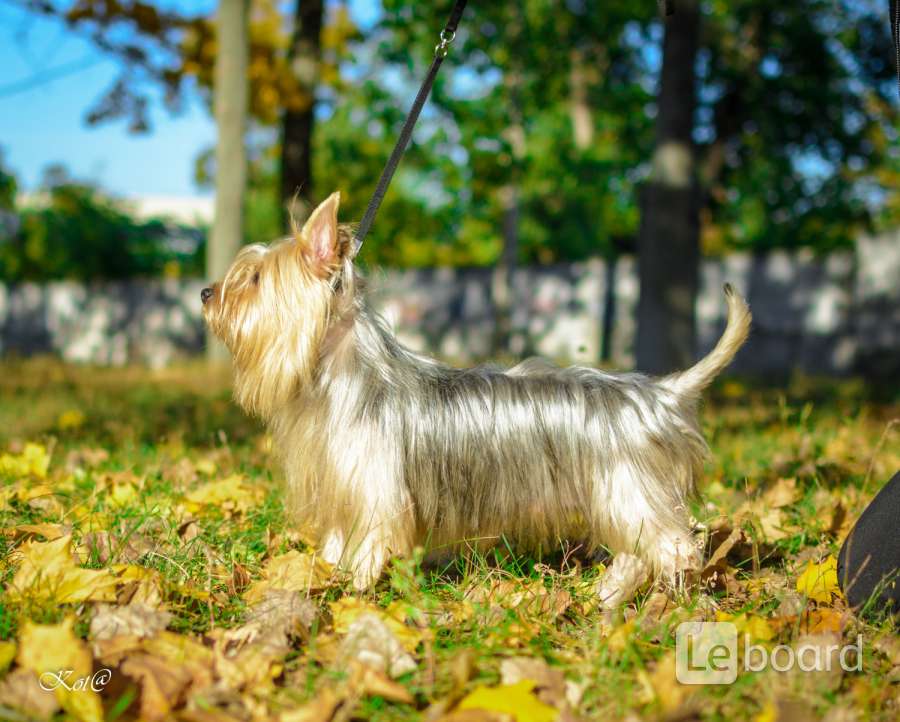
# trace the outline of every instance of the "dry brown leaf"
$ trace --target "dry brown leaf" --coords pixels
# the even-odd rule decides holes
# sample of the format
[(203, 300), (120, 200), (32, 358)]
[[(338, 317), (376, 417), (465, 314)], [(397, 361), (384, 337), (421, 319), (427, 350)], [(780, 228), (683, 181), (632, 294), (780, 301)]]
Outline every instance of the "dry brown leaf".
[(797, 663), (792, 667), (791, 674), (804, 688), (811, 690), (835, 690), (840, 686), (844, 671), (840, 662), (840, 652), (843, 642), (841, 635), (835, 632), (821, 632), (823, 633), (801, 635), (791, 644), (797, 653)]
[(229, 594), (233, 596), (240, 596), (252, 582), (252, 578), (248, 569), (239, 563), (234, 563), (232, 571), (227, 581), (227, 586)]
[(725, 591), (730, 596), (737, 596), (742, 594), (746, 591), (744, 586), (737, 576), (737, 569), (728, 565), (721, 561), (720, 563), (714, 566), (707, 565), (701, 572), (700, 579), (707, 585), (710, 590), (717, 591)]
[(665, 712), (670, 714), (681, 708), (686, 702), (689, 696), (696, 688), (677, 682), (675, 652), (673, 650), (666, 653), (657, 663), (649, 675), (643, 670), (638, 671), (638, 678), (644, 687), (644, 693), (648, 702), (655, 698)]
[(320, 691), (315, 699), (299, 708), (282, 712), (278, 717), (278, 722), (329, 722), (343, 701), (332, 689), (326, 687)]
[(666, 593), (659, 591), (654, 591), (641, 605), (637, 624), (645, 634), (653, 633), (652, 638), (657, 641), (664, 634), (667, 626), (665, 622), (676, 609), (676, 606)]
[(364, 611), (356, 616), (346, 629), (345, 635), (338, 650), (338, 660), (346, 664), (353, 660), (370, 666), (391, 676), (396, 677), (416, 669), (416, 662), (403, 646), (385, 620), (384, 615), (369, 611)]
[(714, 567), (721, 563), (725, 562), (727, 556), (736, 545), (744, 540), (745, 536), (743, 530), (739, 527), (735, 527), (730, 533), (719, 545), (716, 549), (710, 556), (705, 566), (707, 568)]
[(765, 506), (778, 508), (789, 506), (797, 502), (801, 498), (802, 494), (801, 490), (797, 488), (797, 483), (796, 478), (780, 478), (765, 491), (762, 496), (762, 500)]
[(135, 654), (125, 659), (120, 666), (120, 672), (138, 682), (140, 689), (140, 717), (148, 722), (169, 719), (172, 710), (182, 702), (184, 695), (194, 678), (190, 670), (183, 666), (175, 665), (168, 660), (148, 654)]
[(757, 528), (760, 530), (763, 540), (767, 542), (773, 542), (785, 539), (795, 535), (800, 531), (800, 527), (792, 523), (787, 521), (782, 509), (773, 507), (766, 510), (756, 516)]
[(110, 639), (96, 640), (92, 642), (92, 648), (95, 658), (105, 665), (112, 667), (118, 666), (125, 657), (140, 650), (141, 638), (133, 636), (118, 636)]
[(90, 634), (92, 639), (99, 640), (110, 639), (117, 636), (151, 637), (166, 627), (172, 619), (172, 615), (166, 611), (153, 608), (140, 603), (131, 603), (123, 606), (118, 606), (103, 604), (97, 605), (90, 623)]
[(66, 457), (65, 468), (71, 473), (82, 467), (95, 467), (109, 460), (109, 453), (105, 449), (99, 448), (80, 448), (69, 452)]
[(272, 688), (273, 682), (283, 671), (283, 660), (289, 650), (287, 646), (278, 646), (261, 642), (230, 650), (220, 646), (216, 648), (214, 668), (219, 688), (235, 691), (253, 690), (257, 695)]
[(177, 463), (165, 465), (162, 472), (162, 476), (163, 480), (172, 484), (177, 488), (184, 488), (196, 481), (198, 477), (194, 464), (188, 458), (181, 458)]
[(65, 510), (57, 495), (58, 491), (45, 482), (33, 485), (22, 484), (16, 487), (13, 498), (21, 504), (25, 504), (32, 509), (42, 511), (45, 515), (58, 518), (62, 516)]
[(212, 650), (200, 642), (191, 637), (164, 630), (153, 637), (144, 640), (141, 645), (142, 649), (148, 653), (162, 658), (174, 665), (184, 666), (190, 670), (194, 677), (195, 683), (201, 686), (205, 686), (211, 682), (211, 668), (214, 655)]
[(774, 618), (771, 622), (774, 627), (779, 630), (797, 630), (802, 634), (840, 633), (848, 624), (850, 617), (848, 612), (828, 607), (822, 607), (815, 609), (808, 609), (798, 614), (785, 614)]
[(49, 692), (42, 689), (39, 684), (37, 675), (32, 671), (20, 668), (5, 676), (0, 682), (0, 706), (21, 712), (34, 719), (41, 720), (48, 719), (61, 708), (54, 692)]
[(186, 544), (202, 535), (201, 527), (195, 519), (189, 518), (181, 523), (177, 531), (178, 535), (182, 542)]
[(105, 530), (99, 530), (85, 534), (77, 551), (79, 557), (84, 561), (95, 560), (102, 564), (115, 563), (131, 563), (136, 562), (157, 548), (157, 545), (144, 535), (133, 532), (127, 534), (123, 539)]
[(516, 722), (515, 717), (511, 714), (493, 711), (478, 709), (463, 709), (461, 710), (456, 710), (439, 718), (437, 722)]
[(133, 604), (139, 604), (153, 609), (157, 608), (162, 604), (164, 583), (162, 575), (158, 571), (135, 565), (114, 565), (111, 570), (117, 577), (121, 585), (116, 600), (118, 605)]
[(464, 601), (456, 605), (449, 607), (447, 611), (458, 613), (463, 620), (471, 616), (473, 603), (485, 604), (502, 609), (515, 609), (528, 616), (544, 616), (554, 619), (565, 612), (572, 603), (571, 593), (561, 588), (547, 588), (542, 579), (524, 580), (507, 577), (503, 578), (492, 578), (489, 585), (476, 582), (466, 591)]
[(223, 637), (226, 642), (241, 645), (256, 643), (277, 649), (289, 648), (289, 637), (296, 635), (306, 638), (318, 612), (317, 606), (297, 592), (282, 590), (269, 590), (264, 598), (250, 607), (247, 612), (245, 624), (240, 627), (224, 632)]
[(136, 681), (141, 689), (140, 704), (141, 718), (149, 720), (171, 719), (170, 712), (183, 701), (189, 689), (208, 689), (213, 682), (214, 651), (190, 637), (163, 630), (152, 637), (143, 639), (133, 636), (119, 636), (95, 642), (94, 647), (97, 657), (107, 665), (118, 666), (120, 672)]
[(828, 710), (821, 722), (859, 722), (862, 718), (860, 711), (851, 707), (839, 706), (835, 706)]
[(351, 689), (361, 695), (378, 696), (390, 701), (406, 704), (413, 704), (415, 700), (407, 689), (387, 676), (383, 672), (368, 665), (357, 662), (352, 662), (349, 685)]

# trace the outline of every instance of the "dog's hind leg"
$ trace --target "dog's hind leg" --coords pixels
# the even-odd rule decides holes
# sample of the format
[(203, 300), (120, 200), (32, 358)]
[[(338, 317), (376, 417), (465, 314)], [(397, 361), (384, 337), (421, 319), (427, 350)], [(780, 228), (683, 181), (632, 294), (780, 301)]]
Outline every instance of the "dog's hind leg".
[[(601, 485), (600, 497), (595, 503), (593, 521), (595, 541), (605, 544), (615, 553), (626, 552), (642, 558), (655, 572), (674, 582), (680, 572), (699, 567), (701, 560), (700, 551), (691, 530), (686, 500), (677, 498), (671, 491), (674, 487), (669, 479), (647, 479), (647, 470), (637, 468), (627, 463), (620, 463), (606, 484)], [(648, 495), (660, 493), (661, 489), (667, 489), (665, 505), (650, 499)]]

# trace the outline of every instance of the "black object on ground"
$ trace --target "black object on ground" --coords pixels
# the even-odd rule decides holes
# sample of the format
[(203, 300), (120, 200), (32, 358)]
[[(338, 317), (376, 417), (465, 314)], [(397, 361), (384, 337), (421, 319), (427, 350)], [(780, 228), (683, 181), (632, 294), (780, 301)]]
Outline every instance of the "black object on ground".
[(857, 610), (900, 613), (900, 471), (884, 487), (863, 512), (846, 539), (841, 549), (838, 560), (838, 581), (851, 606)]

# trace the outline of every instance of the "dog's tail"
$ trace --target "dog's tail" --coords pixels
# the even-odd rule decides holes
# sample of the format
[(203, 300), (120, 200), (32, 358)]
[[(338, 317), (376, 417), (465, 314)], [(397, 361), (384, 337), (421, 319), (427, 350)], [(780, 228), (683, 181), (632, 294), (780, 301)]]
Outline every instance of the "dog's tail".
[(727, 304), (727, 323), (724, 333), (710, 353), (689, 369), (669, 375), (660, 380), (660, 384), (681, 396), (697, 396), (729, 364), (748, 337), (752, 317), (748, 306), (744, 299), (735, 291), (731, 285), (726, 283), (724, 287)]

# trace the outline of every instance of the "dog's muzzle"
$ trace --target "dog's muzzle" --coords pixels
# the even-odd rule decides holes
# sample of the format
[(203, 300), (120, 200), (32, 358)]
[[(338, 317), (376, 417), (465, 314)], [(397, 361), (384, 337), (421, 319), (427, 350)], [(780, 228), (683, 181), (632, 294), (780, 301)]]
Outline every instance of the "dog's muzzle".
[(202, 304), (206, 304), (210, 299), (213, 295), (213, 289), (209, 287), (201, 289), (200, 295)]

